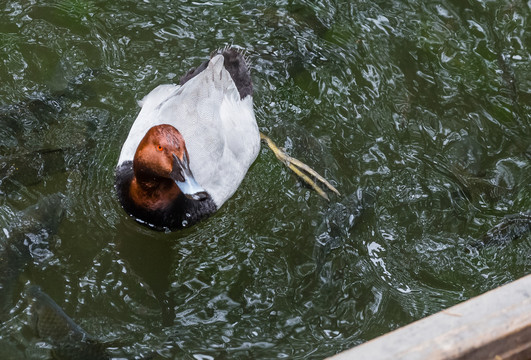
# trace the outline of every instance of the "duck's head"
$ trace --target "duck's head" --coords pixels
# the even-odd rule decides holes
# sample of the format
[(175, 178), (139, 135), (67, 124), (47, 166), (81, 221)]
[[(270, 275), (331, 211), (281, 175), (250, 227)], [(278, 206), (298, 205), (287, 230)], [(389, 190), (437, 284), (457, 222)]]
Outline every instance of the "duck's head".
[(194, 178), (189, 165), (189, 158), (184, 139), (178, 130), (173, 126), (166, 124), (162, 124), (150, 128), (139, 144), (134, 156), (133, 163), (133, 169), (136, 179), (147, 187), (155, 186), (161, 183), (174, 182), (183, 194), (189, 198), (196, 200), (203, 200), (207, 198), (208, 194), (197, 182)]

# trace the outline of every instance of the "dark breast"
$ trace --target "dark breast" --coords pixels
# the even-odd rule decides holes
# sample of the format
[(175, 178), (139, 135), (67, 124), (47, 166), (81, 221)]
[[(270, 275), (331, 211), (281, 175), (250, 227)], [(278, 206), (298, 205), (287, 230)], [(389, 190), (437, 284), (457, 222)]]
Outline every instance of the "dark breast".
[(162, 209), (154, 210), (148, 209), (137, 204), (132, 200), (129, 194), (130, 185), (134, 176), (132, 165), (132, 161), (126, 161), (117, 167), (115, 185), (118, 197), (124, 210), (142, 224), (160, 231), (168, 229), (175, 230), (190, 226), (209, 216), (217, 210), (216, 206), (210, 195), (205, 199), (200, 201), (192, 200), (181, 194), (178, 198), (167, 207)]

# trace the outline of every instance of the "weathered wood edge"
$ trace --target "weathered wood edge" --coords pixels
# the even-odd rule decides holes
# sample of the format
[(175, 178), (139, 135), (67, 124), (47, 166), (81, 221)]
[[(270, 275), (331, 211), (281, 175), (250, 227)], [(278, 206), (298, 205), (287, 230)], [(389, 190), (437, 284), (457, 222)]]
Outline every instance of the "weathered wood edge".
[(396, 330), (356, 347), (333, 356), (328, 360), (381, 359), (393, 359), (468, 360), (510, 360), (531, 359), (531, 274), (522, 278)]

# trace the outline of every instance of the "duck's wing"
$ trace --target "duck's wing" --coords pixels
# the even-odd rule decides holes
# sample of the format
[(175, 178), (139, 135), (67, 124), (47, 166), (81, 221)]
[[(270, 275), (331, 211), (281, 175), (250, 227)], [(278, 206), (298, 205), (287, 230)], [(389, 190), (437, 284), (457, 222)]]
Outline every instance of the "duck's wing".
[(137, 148), (139, 144), (149, 129), (154, 126), (166, 123), (168, 123), (166, 119), (162, 118), (158, 115), (161, 105), (173, 98), (177, 93), (180, 87), (175, 85), (167, 84), (169, 85), (160, 85), (153, 90), (141, 100), (137, 103), (142, 107), (130, 130), (127, 138), (123, 144), (118, 163), (118, 167), (128, 161), (132, 161)]
[(251, 94), (242, 98), (237, 86), (225, 65), (224, 55), (216, 55), (210, 60), (205, 68), (188, 80), (168, 99), (163, 101), (156, 111), (159, 118), (176, 127), (183, 134), (190, 157), (190, 166), (195, 178), (210, 194), (219, 208), (235, 191), (243, 179), (249, 167), (256, 158), (260, 146), (259, 133), (254, 114)]

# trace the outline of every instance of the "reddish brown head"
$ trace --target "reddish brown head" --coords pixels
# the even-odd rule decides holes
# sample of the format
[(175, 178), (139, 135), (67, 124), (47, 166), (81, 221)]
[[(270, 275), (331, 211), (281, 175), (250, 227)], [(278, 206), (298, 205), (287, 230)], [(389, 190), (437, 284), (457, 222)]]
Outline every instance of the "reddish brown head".
[(164, 124), (150, 128), (138, 146), (134, 157), (133, 164), (134, 171), (136, 176), (142, 178), (170, 178), (170, 174), (172, 173), (174, 160), (173, 154), (182, 160), (183, 156), (186, 151), (185, 141), (179, 131), (171, 125)]
[[(180, 133), (174, 126), (163, 124), (150, 128), (139, 144), (133, 160), (133, 168), (136, 182), (147, 191), (159, 197), (164, 197), (165, 193), (175, 195), (176, 192), (181, 192), (192, 199), (199, 200), (206, 198), (206, 193), (202, 187), (196, 182), (191, 172), (189, 165), (189, 158), (184, 139)], [(174, 188), (176, 184), (178, 188)]]

